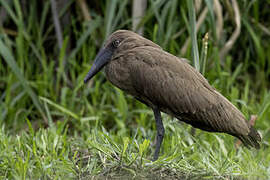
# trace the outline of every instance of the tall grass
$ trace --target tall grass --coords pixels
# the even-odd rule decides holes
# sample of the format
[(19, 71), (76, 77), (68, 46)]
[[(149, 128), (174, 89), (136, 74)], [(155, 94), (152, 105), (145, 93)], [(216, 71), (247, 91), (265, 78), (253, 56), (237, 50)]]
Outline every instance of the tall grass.
[[(228, 135), (207, 133), (198, 130), (195, 137), (189, 134), (190, 126), (178, 122), (167, 115), (163, 115), (166, 133), (160, 159), (154, 163), (150, 161), (155, 135), (153, 115), (147, 107), (106, 82), (103, 74), (99, 73), (91, 83), (83, 86), (83, 79), (90, 67), (97, 52), (106, 37), (117, 29), (132, 29), (131, 1), (108, 1), (88, 2), (91, 20), (83, 23), (81, 12), (75, 1), (70, 1), (63, 9), (59, 9), (60, 18), (69, 13), (70, 23), (63, 25), (64, 46), (59, 51), (52, 18), (49, 1), (39, 2), (31, 0), (24, 4), (17, 0), (11, 1), (0, 0), (0, 9), (6, 11), (7, 16), (0, 30), (0, 126), (0, 177), (4, 179), (36, 179), (41, 178), (50, 179), (100, 177), (138, 178), (165, 177), (171, 178), (250, 179), (266, 179), (270, 176), (269, 172), (270, 104), (269, 82), (270, 72), (270, 59), (269, 36), (265, 30), (269, 25), (267, 18), (269, 3), (261, 1), (246, 1), (238, 2), (241, 12), (241, 34), (221, 64), (219, 53), (233, 31), (233, 19), (230, 13), (231, 6), (222, 1), (224, 26), (220, 39), (218, 39), (216, 29), (217, 20), (212, 1), (203, 0), (199, 11), (190, 5), (191, 1), (178, 1), (152, 0), (148, 2), (148, 7), (137, 28), (144, 27), (144, 36), (157, 43), (164, 49), (175, 55), (193, 60), (191, 51), (195, 54), (194, 62), (198, 63), (200, 50), (200, 64), (196, 65), (211, 83), (215, 87), (239, 108), (248, 119), (252, 115), (257, 115), (256, 127), (263, 136), (262, 149), (258, 151), (242, 148), (234, 149), (235, 140)], [(189, 14), (196, 13), (196, 20), (200, 19), (204, 7), (209, 9), (196, 35), (194, 18), (189, 19)], [(182, 46), (187, 42), (187, 51), (181, 51)], [(203, 37), (208, 33), (208, 39)], [(192, 42), (187, 41), (191, 36)], [(9, 33), (13, 30), (15, 35)]]

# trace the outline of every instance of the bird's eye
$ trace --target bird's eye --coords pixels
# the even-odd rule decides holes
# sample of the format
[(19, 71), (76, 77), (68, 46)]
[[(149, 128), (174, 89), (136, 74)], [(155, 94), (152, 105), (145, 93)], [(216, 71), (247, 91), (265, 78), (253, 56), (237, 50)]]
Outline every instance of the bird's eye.
[(119, 40), (115, 40), (115, 42), (114, 40), (112, 44), (114, 48), (117, 48), (119, 46), (120, 42)]

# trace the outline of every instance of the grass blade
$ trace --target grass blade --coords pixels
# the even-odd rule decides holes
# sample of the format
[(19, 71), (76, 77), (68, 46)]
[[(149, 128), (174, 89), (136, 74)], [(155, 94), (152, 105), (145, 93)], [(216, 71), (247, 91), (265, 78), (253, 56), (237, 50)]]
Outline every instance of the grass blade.
[(105, 19), (106, 29), (105, 36), (106, 38), (111, 34), (113, 30), (112, 28), (113, 22), (115, 15), (115, 13), (118, 1), (116, 0), (114, 1), (105, 1), (107, 2), (106, 5), (106, 12)]
[(44, 97), (40, 97), (40, 99), (49, 104), (53, 106), (66, 114), (69, 115), (75, 119), (77, 119), (78, 121), (79, 118), (80, 117), (71, 111), (67, 109), (62, 106), (59, 105), (48, 99)]
[(207, 60), (208, 44), (208, 33), (206, 33), (203, 39), (203, 43), (201, 51), (201, 58), (200, 71), (203, 76), (205, 73), (206, 64)]
[(13, 72), (19, 80), (22, 85), (28, 94), (31, 98), (35, 106), (39, 111), (46, 123), (47, 123), (47, 119), (44, 112), (44, 109), (40, 103), (37, 97), (37, 96), (32, 89), (28, 84), (27, 80), (25, 79), (18, 66), (8, 47), (6, 46), (2, 40), (1, 38), (0, 41), (0, 54), (12, 70)]
[(211, 28), (213, 33), (214, 39), (215, 40), (217, 39), (216, 28), (215, 19), (214, 12), (213, 3), (214, 5), (213, 0), (205, 0), (205, 2), (209, 10), (210, 16), (210, 20)]
[(77, 42), (76, 46), (72, 51), (70, 57), (69, 55), (69, 59), (71, 59), (75, 58), (76, 54), (78, 53), (82, 46), (88, 38), (92, 33), (94, 31), (95, 31), (98, 26), (100, 26), (101, 22), (101, 20), (102, 19), (98, 18), (95, 20), (91, 20), (91, 22), (88, 26), (87, 30), (83, 33)]
[(191, 38), (192, 42), (192, 53), (193, 63), (195, 67), (199, 72), (200, 70), (199, 56), (198, 49), (197, 41), (196, 30), (196, 23), (195, 12), (195, 8), (193, 2), (193, 0), (187, 0), (188, 8), (189, 17), (190, 33)]

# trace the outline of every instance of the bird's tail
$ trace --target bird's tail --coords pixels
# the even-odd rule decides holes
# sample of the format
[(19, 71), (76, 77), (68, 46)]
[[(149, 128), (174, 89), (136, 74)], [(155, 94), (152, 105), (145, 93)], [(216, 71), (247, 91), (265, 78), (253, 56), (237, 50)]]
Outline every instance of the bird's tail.
[(252, 127), (251, 126), (250, 131), (248, 135), (239, 135), (237, 136), (242, 142), (245, 146), (249, 147), (253, 147), (257, 149), (261, 148), (260, 147), (260, 146), (259, 142), (261, 141), (261, 137), (257, 131)]

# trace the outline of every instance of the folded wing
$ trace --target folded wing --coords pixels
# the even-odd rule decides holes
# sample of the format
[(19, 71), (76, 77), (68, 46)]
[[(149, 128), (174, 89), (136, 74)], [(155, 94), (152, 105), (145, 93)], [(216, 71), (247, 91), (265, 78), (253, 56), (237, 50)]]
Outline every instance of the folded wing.
[[(176, 57), (162, 50), (151, 47), (140, 47), (132, 50), (129, 54), (129, 68), (131, 80), (138, 99), (150, 106), (154, 105), (159, 107), (162, 111), (172, 115), (185, 122), (197, 128), (209, 131), (218, 132), (225, 132), (238, 137), (243, 141), (244, 137), (248, 137), (252, 130), (253, 140), (249, 140), (255, 142), (253, 146), (257, 146), (256, 141), (261, 139), (258, 133), (254, 133), (241, 112), (231, 103), (213, 88), (209, 84), (205, 78), (184, 60)], [(253, 144), (247, 142), (246, 144)]]

